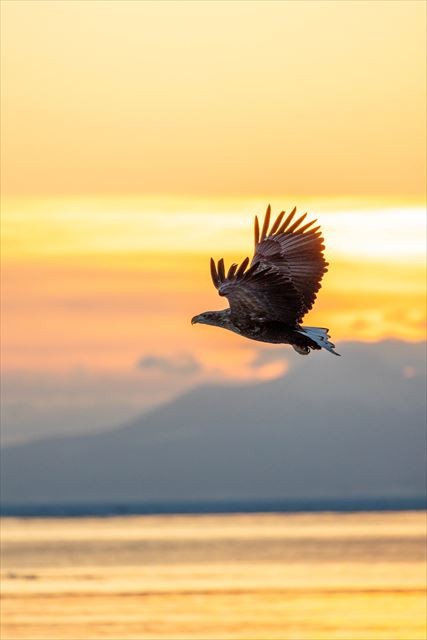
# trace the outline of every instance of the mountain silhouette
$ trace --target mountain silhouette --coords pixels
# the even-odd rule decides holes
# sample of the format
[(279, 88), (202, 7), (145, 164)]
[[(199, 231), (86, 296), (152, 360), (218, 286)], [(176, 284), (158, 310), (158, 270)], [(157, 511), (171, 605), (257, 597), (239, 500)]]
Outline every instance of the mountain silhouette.
[(50, 438), (5, 448), (2, 452), (2, 499), (5, 504), (53, 503), (80, 501), (191, 501), (241, 499), (291, 499), (308, 497), (401, 496), (422, 495), (425, 490), (425, 394), (424, 345), (390, 341), (374, 344), (346, 343), (340, 360), (323, 353), (300, 359), (289, 374), (273, 381), (248, 385), (213, 385), (200, 387), (159, 408), (107, 433)]

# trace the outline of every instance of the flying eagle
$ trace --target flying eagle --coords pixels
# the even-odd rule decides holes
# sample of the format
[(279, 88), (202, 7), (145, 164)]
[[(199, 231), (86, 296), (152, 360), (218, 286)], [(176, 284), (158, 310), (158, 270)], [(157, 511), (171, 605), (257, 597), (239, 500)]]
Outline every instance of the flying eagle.
[(329, 341), (328, 328), (302, 326), (302, 319), (313, 306), (323, 276), (328, 265), (323, 256), (324, 245), (319, 225), (313, 229), (314, 220), (301, 226), (307, 214), (303, 215), (294, 221), (296, 207), (285, 219), (285, 211), (280, 213), (270, 229), (271, 205), (267, 209), (261, 231), (257, 217), (255, 217), (255, 251), (251, 263), (247, 256), (240, 265), (232, 264), (226, 273), (222, 257), (216, 265), (212, 257), (210, 263), (212, 280), (220, 296), (225, 296), (228, 300), (230, 308), (218, 311), (206, 311), (192, 318), (192, 324), (199, 323), (222, 327), (250, 339), (268, 343), (289, 344), (300, 354), (307, 355), (311, 351), (323, 348), (336, 355), (334, 344)]

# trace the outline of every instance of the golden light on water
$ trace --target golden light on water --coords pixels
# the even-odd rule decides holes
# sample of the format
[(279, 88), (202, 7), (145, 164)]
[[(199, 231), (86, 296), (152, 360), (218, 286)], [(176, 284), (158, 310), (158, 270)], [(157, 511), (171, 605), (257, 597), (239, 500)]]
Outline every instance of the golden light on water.
[(4, 544), (3, 637), (27, 639), (36, 637), (57, 638), (83, 637), (132, 638), (274, 638), (282, 640), (325, 640), (351, 638), (362, 640), (383, 640), (387, 638), (422, 640), (425, 636), (425, 600), (423, 590), (425, 583), (425, 519), (422, 513), (315, 514), (247, 514), (69, 519), (33, 519), (27, 522), (24, 530), (20, 519), (7, 519), (2, 522)]

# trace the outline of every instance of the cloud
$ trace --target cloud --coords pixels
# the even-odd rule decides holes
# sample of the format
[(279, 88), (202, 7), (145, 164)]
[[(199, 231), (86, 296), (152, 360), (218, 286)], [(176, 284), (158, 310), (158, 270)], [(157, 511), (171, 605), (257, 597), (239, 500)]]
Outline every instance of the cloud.
[(271, 363), (281, 363), (287, 367), (294, 358), (294, 353), (288, 347), (282, 348), (275, 345), (272, 347), (258, 347), (256, 350), (256, 354), (251, 364), (253, 368), (257, 369)]
[(140, 358), (137, 364), (138, 368), (144, 370), (153, 370), (164, 373), (178, 373), (188, 375), (200, 372), (202, 368), (199, 362), (190, 354), (181, 354), (171, 358), (155, 355), (148, 355)]

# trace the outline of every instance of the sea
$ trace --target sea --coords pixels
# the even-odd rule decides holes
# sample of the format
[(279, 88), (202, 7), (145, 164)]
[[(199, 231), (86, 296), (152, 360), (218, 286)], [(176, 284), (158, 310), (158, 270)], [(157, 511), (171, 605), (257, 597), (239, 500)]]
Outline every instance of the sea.
[(311, 509), (307, 503), (291, 504), (265, 503), (204, 505), (160, 506), (108, 505), (5, 506), (1, 520), (2, 563), (1, 639), (56, 640), (125, 639), (254, 640), (378, 640), (426, 640), (426, 510), (416, 501), (398, 503), (375, 501), (363, 505), (356, 502), (341, 509), (328, 502)]

